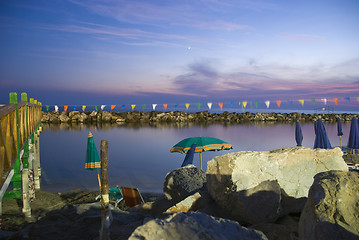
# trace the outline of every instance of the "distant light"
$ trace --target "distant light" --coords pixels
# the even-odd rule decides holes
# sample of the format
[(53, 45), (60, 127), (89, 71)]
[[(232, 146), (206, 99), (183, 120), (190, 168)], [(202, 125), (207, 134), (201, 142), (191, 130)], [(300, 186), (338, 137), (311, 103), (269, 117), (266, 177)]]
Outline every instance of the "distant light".
[(190, 50), (191, 50), (191, 46), (188, 46), (187, 49)]
[(322, 111), (325, 111), (325, 108), (323, 106)]

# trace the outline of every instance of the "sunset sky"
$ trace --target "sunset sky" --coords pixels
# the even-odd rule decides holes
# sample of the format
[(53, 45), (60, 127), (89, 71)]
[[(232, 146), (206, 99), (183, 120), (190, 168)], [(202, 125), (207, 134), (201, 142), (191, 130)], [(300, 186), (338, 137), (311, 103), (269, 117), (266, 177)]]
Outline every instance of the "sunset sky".
[(0, 103), (8, 103), (8, 92), (25, 92), (47, 104), (84, 104), (175, 103), (205, 101), (285, 100), (333, 98), (355, 100), (359, 95), (359, 0), (303, 0), (299, 1), (277, 0), (141, 0), (124, 1), (120, 0), (2, 0), (0, 6)]

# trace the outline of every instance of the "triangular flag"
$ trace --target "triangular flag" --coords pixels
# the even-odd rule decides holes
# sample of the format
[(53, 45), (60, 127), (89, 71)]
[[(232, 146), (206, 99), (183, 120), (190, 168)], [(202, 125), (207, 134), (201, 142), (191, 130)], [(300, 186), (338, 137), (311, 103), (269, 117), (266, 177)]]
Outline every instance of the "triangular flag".
[(187, 103), (185, 104), (187, 111), (188, 109), (190, 105), (191, 104)]
[(131, 106), (132, 110), (137, 106), (134, 104), (132, 105)]
[(113, 110), (116, 106), (117, 105), (111, 105), (111, 110)]
[(304, 100), (298, 100), (303, 107), (304, 105)]
[(201, 104), (199, 103), (197, 103), (197, 107), (199, 111), (200, 109)]
[(266, 100), (268, 101), (265, 101), (265, 104), (268, 109), (270, 105), (270, 101)]
[(317, 100), (313, 99), (311, 100), (314, 105), (316, 102), (316, 101)]
[(66, 104), (64, 107), (64, 111), (66, 112), (68, 108), (68, 106)]
[(98, 111), (97, 105), (94, 106), (96, 111)]
[(345, 99), (349, 101), (350, 101), (350, 97), (346, 97)]
[(258, 102), (257, 101), (254, 103), (256, 108), (258, 108)]
[(281, 102), (281, 100), (277, 100), (276, 103), (279, 108), (280, 108)]
[(155, 109), (157, 105), (158, 104), (152, 104), (153, 111), (155, 111)]
[(359, 97), (355, 98), (358, 100), (356, 101), (359, 101)]
[(218, 104), (221, 110), (222, 110), (223, 106), (223, 102), (219, 102)]
[(244, 101), (243, 103), (243, 107), (246, 108), (247, 102), (248, 101)]
[(126, 105), (122, 104), (124, 105), (121, 105), (121, 108), (124, 109)]
[(240, 100), (238, 103), (239, 107), (241, 104)]
[(337, 106), (338, 103), (338, 99), (337, 98), (333, 98), (333, 100)]
[(143, 104), (142, 107), (142, 109), (145, 109), (146, 105), (147, 104)]
[(54, 106), (56, 113), (58, 110), (58, 106), (56, 105)]
[(325, 105), (327, 104), (327, 100), (328, 99), (325, 98), (321, 99)]
[(107, 105), (101, 105), (101, 110), (103, 110), (106, 106)]
[(212, 102), (208, 102), (207, 105), (209, 109), (210, 110), (211, 110), (212, 104)]
[(86, 105), (83, 105), (82, 107), (82, 111), (85, 111), (86, 107)]
[(235, 103), (231, 102), (230, 103), (231, 108), (234, 108), (234, 104)]
[(46, 105), (46, 110), (48, 113), (49, 109), (49, 105)]
[(178, 107), (178, 104), (176, 104), (174, 105), (175, 109)]
[(73, 111), (76, 111), (77, 106), (75, 104), (73, 107)]
[(163, 104), (164, 109), (166, 110), (167, 106), (167, 104)]

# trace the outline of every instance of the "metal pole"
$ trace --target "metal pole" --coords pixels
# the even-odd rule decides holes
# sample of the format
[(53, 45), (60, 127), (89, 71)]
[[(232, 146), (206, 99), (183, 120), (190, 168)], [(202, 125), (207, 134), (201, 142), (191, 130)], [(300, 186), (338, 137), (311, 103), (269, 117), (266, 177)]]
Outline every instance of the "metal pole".
[(200, 152), (200, 167), (202, 171), (202, 152)]

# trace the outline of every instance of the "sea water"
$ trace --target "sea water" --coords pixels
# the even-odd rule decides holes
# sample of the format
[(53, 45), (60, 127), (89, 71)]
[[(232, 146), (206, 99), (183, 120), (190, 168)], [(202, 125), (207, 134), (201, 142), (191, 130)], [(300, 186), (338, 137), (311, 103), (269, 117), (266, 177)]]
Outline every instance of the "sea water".
[[(233, 145), (233, 150), (228, 150), (202, 153), (203, 167), (206, 171), (206, 163), (214, 157), (232, 152), (243, 151), (262, 151), (296, 146), (295, 137), (295, 123), (255, 123), (228, 125), (216, 124), (204, 126), (199, 125), (179, 126), (162, 126), (164, 125), (141, 127), (115, 126), (104, 128), (97, 128), (93, 126), (80, 125), (62, 129), (55, 125), (44, 126), (44, 129), (40, 135), (40, 156), (42, 171), (42, 189), (52, 191), (62, 191), (77, 188), (92, 190), (98, 190), (97, 172), (84, 169), (85, 163), (88, 132), (92, 131), (99, 155), (100, 153), (100, 140), (108, 140), (109, 176), (109, 186), (121, 186), (136, 187), (145, 192), (161, 192), (166, 174), (171, 171), (180, 167), (185, 157), (185, 154), (170, 152), (171, 147), (184, 138), (199, 136), (207, 136), (219, 138)], [(303, 139), (303, 146), (313, 148), (315, 135), (313, 123), (302, 123)], [(337, 125), (325, 123), (326, 130), (332, 146), (340, 146), (340, 140), (337, 134)], [(350, 127), (350, 123), (343, 123), (342, 145), (347, 145)], [(199, 154), (195, 153), (194, 165), (200, 166)]]

